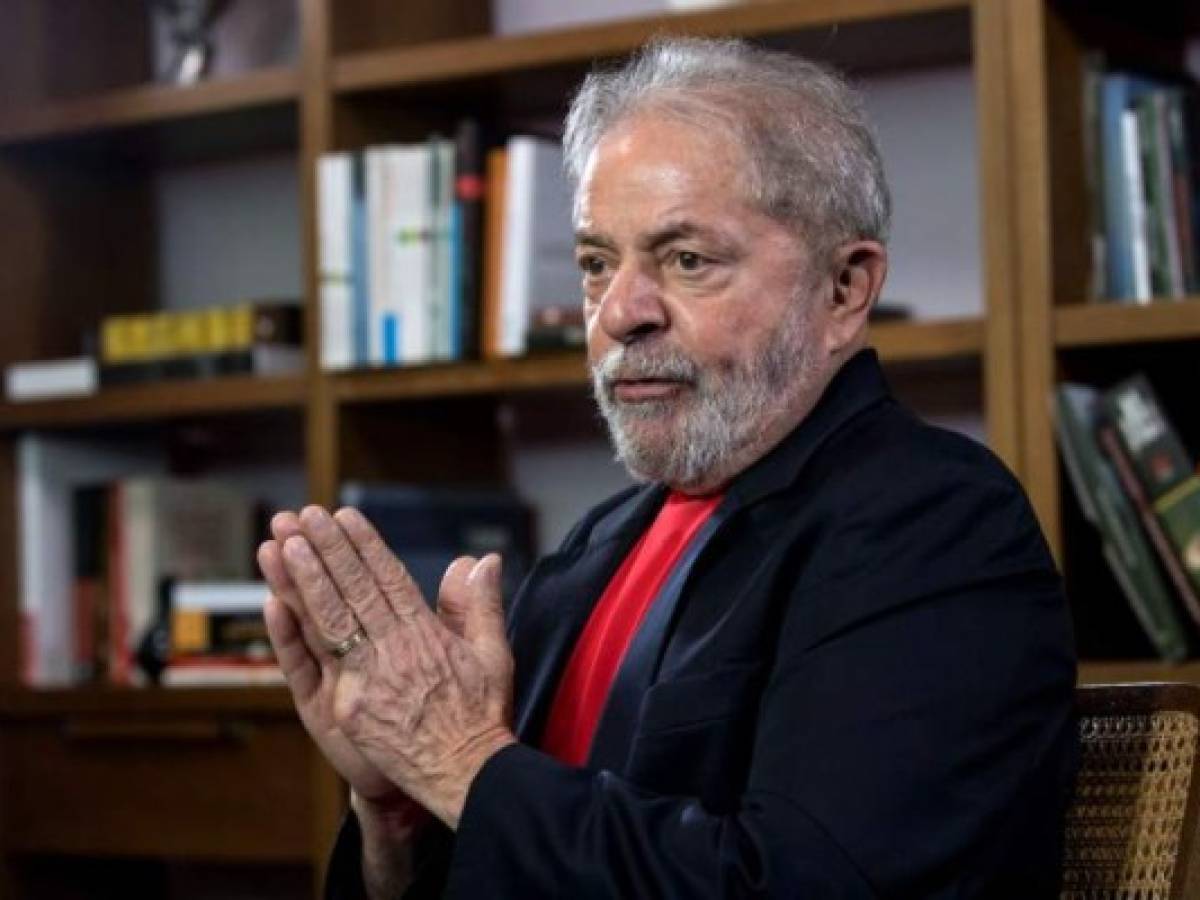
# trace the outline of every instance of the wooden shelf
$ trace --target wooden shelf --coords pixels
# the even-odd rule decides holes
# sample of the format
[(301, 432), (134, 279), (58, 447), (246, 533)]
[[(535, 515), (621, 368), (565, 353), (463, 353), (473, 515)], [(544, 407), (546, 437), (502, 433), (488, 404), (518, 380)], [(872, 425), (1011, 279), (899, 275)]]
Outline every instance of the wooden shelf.
[(227, 713), (279, 714), (292, 719), (295, 715), (293, 703), (289, 692), (282, 687), (144, 688), (118, 688), (101, 686), (41, 690), (13, 687), (0, 688), (0, 717), (17, 718), (86, 714), (123, 714), (198, 713), (214, 712)]
[(365, 371), (334, 376), (334, 395), (342, 403), (361, 403), (446, 396), (462, 396), (569, 387), (583, 387), (588, 381), (582, 353), (565, 352), (551, 355), (485, 362)]
[(134, 126), (298, 103), (300, 84), (297, 71), (289, 66), (259, 70), (236, 78), (216, 80), (189, 87), (162, 85), (141, 85), (92, 96), (0, 112), (0, 146)]
[(303, 377), (264, 378), (249, 376), (230, 376), (224, 378), (194, 381), (171, 381), (106, 389), (91, 397), (0, 404), (0, 430), (100, 425), (118, 422), (165, 420), (187, 416), (300, 408), (304, 405), (307, 394), (307, 380)]
[[(587, 386), (588, 378), (583, 353), (564, 352), (558, 354), (476, 363), (365, 371), (334, 376), (334, 395), (342, 403), (363, 403), (435, 397), (506, 393)], [(926, 322), (882, 323), (871, 327), (872, 342), (885, 362), (925, 362), (975, 356), (981, 352), (984, 325), (978, 319)]]
[(1137, 682), (1182, 682), (1200, 684), (1200, 660), (1192, 660), (1177, 664), (1154, 661), (1121, 660), (1117, 661), (1081, 661), (1079, 665), (1079, 684), (1087, 684)]
[(1194, 339), (1200, 338), (1200, 298), (1191, 297), (1181, 301), (1163, 300), (1144, 305), (1086, 304), (1057, 307), (1054, 312), (1055, 345), (1060, 348), (1069, 348)]
[[(590, 65), (594, 59), (625, 55), (652, 37), (666, 32), (696, 35), (761, 37), (799, 31), (880, 22), (898, 25), (904, 19), (925, 14), (966, 13), (972, 5), (966, 0), (775, 0), (769, 3), (749, 4), (705, 12), (660, 15), (596, 25), (506, 37), (485, 36), (434, 43), (415, 47), (353, 54), (334, 60), (332, 80), (335, 91), (346, 93), (446, 83), (566, 65)], [(876, 60), (895, 51), (924, 59), (931, 51), (941, 58), (960, 58), (969, 50), (948, 39), (946, 28), (940, 28), (941, 41), (933, 39), (938, 23), (931, 22), (929, 41), (897, 40), (870, 48)]]
[(984, 325), (982, 319), (971, 318), (925, 321), (880, 323), (871, 326), (871, 342), (884, 362), (928, 362), (981, 355), (984, 342)]

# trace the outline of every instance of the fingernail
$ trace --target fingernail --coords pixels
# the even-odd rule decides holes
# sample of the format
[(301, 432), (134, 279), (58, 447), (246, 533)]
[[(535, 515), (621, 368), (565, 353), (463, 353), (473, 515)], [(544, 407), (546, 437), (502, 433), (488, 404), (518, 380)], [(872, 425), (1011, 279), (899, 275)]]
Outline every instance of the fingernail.
[(486, 567), (485, 573), (486, 583), (491, 589), (499, 589), (501, 584), (502, 566), (502, 560), (500, 556), (493, 553), (485, 557), (484, 564)]

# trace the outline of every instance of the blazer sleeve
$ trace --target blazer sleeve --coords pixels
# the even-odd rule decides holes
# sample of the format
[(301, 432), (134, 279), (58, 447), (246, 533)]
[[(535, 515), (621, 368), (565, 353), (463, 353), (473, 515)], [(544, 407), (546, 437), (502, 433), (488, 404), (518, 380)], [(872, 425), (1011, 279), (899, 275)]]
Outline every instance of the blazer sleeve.
[(692, 797), (657, 795), (613, 773), (567, 767), (528, 746), (511, 746), (490, 759), (471, 786), (456, 838), (445, 896), (613, 898), (640, 897), (802, 897), (806, 898), (1056, 896), (1062, 809), (1071, 768), (1074, 661), (1066, 611), (1056, 574), (1022, 495), (1003, 486), (946, 491), (944, 481), (934, 495), (919, 486), (889, 512), (876, 508), (848, 517), (833, 539), (854, 542), (876, 562), (826, 569), (819, 584), (794, 585), (781, 623), (780, 644), (757, 714), (749, 775), (735, 812), (717, 814)]

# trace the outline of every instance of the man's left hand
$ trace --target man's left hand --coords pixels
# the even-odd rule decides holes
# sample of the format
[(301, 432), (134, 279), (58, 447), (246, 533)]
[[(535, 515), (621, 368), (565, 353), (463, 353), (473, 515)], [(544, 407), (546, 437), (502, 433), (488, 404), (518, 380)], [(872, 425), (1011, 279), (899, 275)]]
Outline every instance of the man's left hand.
[(516, 740), (510, 729), (513, 663), (504, 630), (499, 556), (458, 559), (448, 570), (438, 598), (440, 616), (431, 612), (414, 581), (360, 512), (345, 508), (332, 515), (320, 507), (308, 506), (298, 516), (303, 534), (288, 537), (282, 548), (283, 560), (324, 648), (312, 648), (341, 655), (334, 696), (334, 718), (344, 735), (397, 786), (452, 828), (456, 828), (471, 782), (490, 756)]

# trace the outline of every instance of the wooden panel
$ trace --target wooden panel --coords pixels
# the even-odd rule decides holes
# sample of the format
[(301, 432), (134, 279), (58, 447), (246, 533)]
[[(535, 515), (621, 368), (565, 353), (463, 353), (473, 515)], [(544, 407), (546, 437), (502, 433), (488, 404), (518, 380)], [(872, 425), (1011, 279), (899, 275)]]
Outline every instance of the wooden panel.
[(1084, 660), (1079, 663), (1079, 682), (1085, 684), (1119, 683), (1136, 682), (1179, 682), (1200, 684), (1200, 661), (1191, 661), (1180, 664), (1141, 660), (1101, 661)]
[(454, 365), (370, 371), (336, 376), (334, 389), (337, 397), (342, 403), (359, 403), (381, 400), (416, 399), (440, 396), (462, 396), (474, 394), (492, 394), (586, 384), (588, 378), (582, 353), (566, 353), (548, 356)]
[(1062, 543), (1057, 458), (1051, 416), (1051, 399), (1055, 375), (1052, 335), (1052, 266), (1050, 225), (1051, 221), (1045, 17), (1042, 0), (1013, 0), (1004, 7), (1008, 12), (1009, 76), (1011, 80), (1012, 140), (1011, 168), (1015, 175), (1015, 216), (1017, 288), (1020, 299), (1019, 330), (1021, 397), (1022, 478), (1051, 547), (1059, 555)]
[(278, 67), (255, 71), (236, 78), (212, 81), (189, 87), (148, 84), (86, 97), (6, 111), (0, 118), (0, 144), (9, 144), (102, 130), (272, 105), (296, 101), (299, 88), (299, 75), (292, 67)]
[(957, 319), (940, 321), (883, 323), (870, 326), (871, 345), (875, 347), (883, 360), (889, 362), (930, 361), (980, 355), (983, 349), (985, 326), (979, 319)]
[(1114, 345), (1165, 341), (1200, 339), (1200, 298), (1190, 298), (1184, 302), (1162, 301), (1143, 306), (1107, 304), (1081, 304), (1057, 307), (1054, 316), (1055, 343), (1059, 348)]
[(94, 714), (152, 716), (163, 715), (187, 715), (224, 712), (251, 715), (254, 719), (275, 718), (291, 722), (296, 717), (289, 692), (281, 687), (222, 687), (157, 689), (143, 688), (88, 687), (50, 690), (0, 689), (0, 719), (60, 719), (65, 716)]
[(3, 845), (10, 852), (45, 852), (229, 860), (308, 861), (311, 851), (309, 828), (313, 804), (309, 789), (310, 741), (298, 723), (231, 714), (209, 715), (158, 714), (151, 716), (90, 713), (45, 720), (6, 721), (1, 738), (5, 764), (0, 776), (0, 801), (5, 809)]
[(0, 365), (23, 359), (79, 355), (84, 333), (97, 327), (103, 314), (148, 308), (155, 290), (156, 268), (153, 242), (154, 210), (149, 181), (142, 171), (98, 161), (66, 161), (53, 154), (0, 152), (0, 205), (5, 217), (5, 237), (0, 243), (0, 306), (5, 312), (5, 327), (0, 332)]
[(0, 30), (0, 82), (5, 89), (0, 106), (41, 104), (54, 99), (136, 83), (150, 77), (147, 5), (139, 0), (110, 0), (104, 4), (88, 0), (6, 0), (4, 7), (4, 28)]
[(401, 5), (392, 0), (330, 0), (332, 16), (332, 48), (335, 55), (371, 49), (423, 43), (476, 34), (488, 34), (491, 25), (489, 0), (440, 0), (436, 3), (408, 3)]
[[(780, 0), (705, 12), (658, 16), (517, 36), (448, 41), (427, 46), (350, 55), (335, 61), (333, 83), (340, 92), (451, 81), (570, 64), (588, 64), (592, 59), (625, 55), (659, 33), (680, 33), (715, 36), (736, 35), (755, 37), (805, 29), (840, 28), (867, 21), (879, 26), (868, 52), (858, 56), (857, 63), (870, 66), (882, 58), (895, 61), (920, 59), (932, 53), (944, 59), (949, 49), (947, 38), (952, 32), (945, 20), (930, 18), (928, 28), (896, 40), (894, 28), (907, 17), (949, 11), (964, 11), (969, 5), (968, 0)], [(826, 58), (837, 46), (828, 34), (822, 39), (827, 51), (813, 50)], [(842, 64), (854, 64), (856, 60), (838, 58)], [(893, 40), (886, 40), (889, 27), (893, 29)]]
[(263, 378), (250, 376), (230, 376), (218, 379), (167, 381), (105, 389), (93, 397), (14, 403), (0, 403), (0, 430), (67, 427), (153, 420), (167, 420), (191, 416), (303, 407), (307, 396), (307, 380), (302, 377)]

